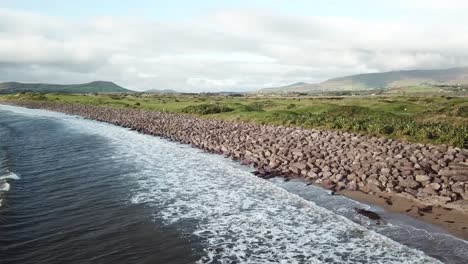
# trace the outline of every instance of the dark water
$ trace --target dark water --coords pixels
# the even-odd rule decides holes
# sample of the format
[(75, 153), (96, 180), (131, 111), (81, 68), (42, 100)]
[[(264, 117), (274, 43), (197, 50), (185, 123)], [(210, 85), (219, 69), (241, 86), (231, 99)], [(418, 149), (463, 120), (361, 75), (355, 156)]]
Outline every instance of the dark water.
[(129, 203), (132, 182), (124, 181), (121, 176), (136, 170), (132, 163), (111, 156), (112, 149), (106, 139), (97, 135), (88, 135), (77, 132), (50, 118), (30, 117), (0, 111), (0, 140), (1, 160), (0, 175), (5, 175), (9, 171), (18, 175), (21, 179), (9, 181), (12, 189), (6, 194), (4, 205), (0, 210), (0, 263), (190, 263), (200, 258), (194, 250), (196, 242), (192, 241), (190, 236), (182, 233), (174, 227), (161, 225), (154, 222), (148, 209), (141, 205)]
[(207, 154), (195, 149), (106, 124), (44, 111), (0, 106), (0, 182), (9, 184), (9, 190), (0, 191), (0, 195), (3, 205), (0, 209), (0, 263), (260, 263), (439, 263), (434, 257), (448, 263), (466, 263), (468, 244), (442, 233), (436, 229), (418, 229), (420, 223), (409, 227), (401, 217), (389, 218), (389, 224), (378, 226), (354, 213), (353, 207), (367, 207), (346, 199), (327, 196), (321, 189), (314, 189), (297, 182), (265, 181), (252, 176), (250, 169), (216, 155)]

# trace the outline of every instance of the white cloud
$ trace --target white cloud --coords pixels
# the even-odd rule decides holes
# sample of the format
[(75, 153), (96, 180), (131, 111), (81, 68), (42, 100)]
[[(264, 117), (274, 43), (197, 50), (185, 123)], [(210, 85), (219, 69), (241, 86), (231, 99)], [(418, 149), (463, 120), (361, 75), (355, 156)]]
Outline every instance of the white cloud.
[[(37, 14), (0, 8), (0, 81), (27, 81), (65, 83), (98, 80), (111, 80), (133, 89), (176, 89), (184, 91), (207, 91), (240, 90), (305, 81), (312, 82), (342, 75), (374, 71), (421, 68), (439, 68), (465, 65), (468, 60), (468, 30), (460, 23), (437, 21), (433, 23), (408, 23), (404, 21), (366, 21), (358, 19), (334, 17), (296, 17), (250, 10), (226, 10), (213, 13), (203, 18), (193, 19), (189, 24), (165, 21), (125, 20), (109, 17), (96, 18), (90, 21), (80, 21), (54, 18)], [(416, 5), (421, 0), (413, 0), (411, 5)], [(454, 4), (458, 0), (448, 0)]]

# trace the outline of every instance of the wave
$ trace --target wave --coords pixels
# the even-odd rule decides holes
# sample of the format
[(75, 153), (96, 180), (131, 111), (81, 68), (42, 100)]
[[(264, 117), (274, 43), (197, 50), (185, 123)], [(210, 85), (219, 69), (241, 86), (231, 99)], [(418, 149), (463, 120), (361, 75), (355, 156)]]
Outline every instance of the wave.
[(11, 187), (10, 183), (6, 180), (19, 180), (20, 178), (19, 176), (12, 172), (8, 172), (7, 174), (0, 176), (0, 209), (3, 205), (4, 199), (3, 200), (2, 193), (10, 192)]
[(2, 176), (0, 176), (0, 180), (12, 179), (13, 180), (18, 180), (21, 178), (18, 175), (12, 172), (6, 172), (8, 173)]
[(4, 181), (2, 182), (0, 182), (0, 191), (4, 192), (8, 192), (10, 189), (10, 184), (8, 182)]
[(132, 191), (131, 203), (143, 204), (152, 209), (155, 219), (161, 220), (168, 225), (190, 223), (196, 223), (194, 234), (204, 240), (204, 255), (198, 263), (368, 263), (441, 263), (422, 252), (408, 247), (353, 222), (348, 219), (285, 190), (268, 181), (252, 176), (249, 168), (241, 165), (217, 155), (203, 153), (196, 149), (154, 137), (140, 134), (107, 124), (74, 118), (61, 114), (46, 111), (9, 107), (13, 111), (18, 108), (23, 113), (37, 115), (45, 112), (48, 116), (64, 120), (70, 128), (77, 129), (85, 133), (98, 134), (107, 138), (116, 150), (115, 156), (124, 156), (137, 165), (138, 170), (124, 176), (130, 181), (136, 181), (139, 187)]
[(140, 189), (134, 190), (133, 203), (144, 204), (154, 208), (155, 217), (164, 221), (168, 225), (193, 221), (197, 221), (197, 230), (193, 233), (206, 241), (205, 250), (206, 254), (198, 263), (262, 263), (266, 262), (279, 263), (318, 263), (325, 262), (348, 263), (364, 262), (369, 263), (439, 263), (434, 259), (429, 257), (422, 252), (407, 247), (363, 227), (349, 220), (285, 190), (269, 182), (252, 176), (250, 169), (216, 155), (203, 153), (196, 149), (152, 137), (129, 132), (124, 134), (118, 129), (108, 127), (100, 130), (109, 138), (113, 138), (120, 153), (132, 156), (140, 170), (128, 176), (139, 183)]

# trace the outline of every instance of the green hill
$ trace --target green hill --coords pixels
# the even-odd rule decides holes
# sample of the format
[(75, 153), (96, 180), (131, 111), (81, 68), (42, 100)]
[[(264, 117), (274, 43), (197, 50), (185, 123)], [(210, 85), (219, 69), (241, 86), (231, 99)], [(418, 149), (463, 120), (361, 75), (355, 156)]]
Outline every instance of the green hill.
[(100, 81), (95, 81), (90, 83), (80, 84), (55, 84), (33, 83), (6, 82), (0, 83), (0, 93), (11, 93), (24, 92), (47, 93), (117, 93), (134, 92), (124, 88), (112, 82)]
[(321, 83), (313, 84), (294, 85), (262, 89), (258, 91), (261, 93), (283, 93), (300, 92), (305, 93), (327, 91), (350, 91), (363, 90), (386, 89), (415, 86), (458, 85), (468, 85), (468, 67), (455, 68), (438, 70), (419, 70), (397, 71), (378, 73), (361, 74), (331, 79)]

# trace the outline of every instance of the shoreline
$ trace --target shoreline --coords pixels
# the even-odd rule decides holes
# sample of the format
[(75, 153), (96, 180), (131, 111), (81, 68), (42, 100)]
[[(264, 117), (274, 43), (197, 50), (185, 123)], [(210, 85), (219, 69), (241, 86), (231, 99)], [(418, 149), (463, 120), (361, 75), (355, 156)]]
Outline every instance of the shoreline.
[[(70, 104), (66, 105), (53, 103), (27, 102), (8, 102), (4, 103), (22, 107), (43, 109), (75, 115), (128, 128), (147, 134), (190, 145), (208, 152), (224, 155), (247, 165), (253, 165), (257, 170), (254, 174), (259, 177), (268, 178), (274, 175), (288, 179), (297, 178), (336, 192), (354, 200), (377, 205), (391, 212), (401, 213), (441, 227), (449, 233), (464, 240), (468, 240), (468, 184), (465, 179), (468, 175), (468, 168), (464, 165), (468, 160), (468, 151), (442, 146), (416, 144), (387, 140), (355, 134), (305, 129), (255, 125), (215, 120), (203, 120), (193, 116), (170, 113), (164, 113), (125, 109), (117, 109)], [(391, 144), (402, 147), (403, 151), (399, 153), (390, 152), (397, 158), (385, 158), (385, 155), (369, 156), (357, 166), (356, 161), (343, 165), (347, 170), (341, 169), (342, 161), (337, 156), (345, 160), (353, 160), (342, 153), (347, 151), (359, 157), (365, 156), (367, 152), (381, 148), (390, 148)], [(279, 136), (279, 142), (283, 140), (281, 133), (293, 133), (292, 140), (277, 148), (267, 144), (272, 135)], [(322, 136), (313, 138), (312, 143), (319, 146), (315, 150), (308, 145), (292, 146), (303, 136), (309, 136), (313, 133)], [(347, 145), (337, 145), (340, 138), (358, 139), (365, 144)], [(428, 162), (429, 166), (423, 164), (423, 160), (430, 160), (433, 151), (441, 153), (443, 163), (439, 159), (434, 165)], [(412, 161), (413, 156), (407, 157), (413, 151), (419, 151), (421, 158), (417, 158), (418, 163)], [(399, 159), (406, 159), (404, 168), (398, 166)], [(279, 160), (280, 165), (272, 164), (272, 155)], [(412, 164), (415, 168), (408, 172), (407, 164)], [(334, 159), (327, 159), (327, 155), (335, 155)], [(228, 135), (236, 135), (234, 141)], [(323, 142), (323, 136), (330, 140)], [(397, 173), (404, 176), (393, 177)], [(364, 168), (373, 172), (368, 174)], [(374, 164), (378, 164), (379, 168), (375, 169)], [(334, 145), (328, 147), (327, 142)], [(361, 146), (365, 152), (360, 151)], [(438, 171), (443, 173), (433, 174)]]
[[(344, 189), (330, 194), (333, 195), (340, 195), (349, 199), (371, 206), (377, 206), (383, 209), (388, 213), (394, 213), (407, 216), (435, 226), (443, 230), (449, 235), (462, 240), (468, 243), (468, 207), (455, 205), (442, 206), (440, 205), (433, 205), (419, 201), (409, 199), (401, 195), (381, 192), (372, 194)], [(329, 190), (325, 185), (309, 182), (302, 178), (296, 178), (305, 184), (315, 186), (325, 190)], [(380, 213), (369, 210), (368, 212), (374, 213), (380, 217)], [(368, 216), (370, 220), (375, 221)]]
[(410, 200), (404, 197), (400, 197), (396, 195), (391, 195), (384, 193), (380, 193), (377, 195), (371, 195), (358, 191), (343, 190), (336, 193), (342, 195), (350, 199), (370, 205), (375, 205), (380, 207), (391, 213), (395, 213), (409, 216), (415, 219), (437, 226), (453, 236), (468, 242), (468, 212), (447, 207), (437, 206), (433, 206)]

